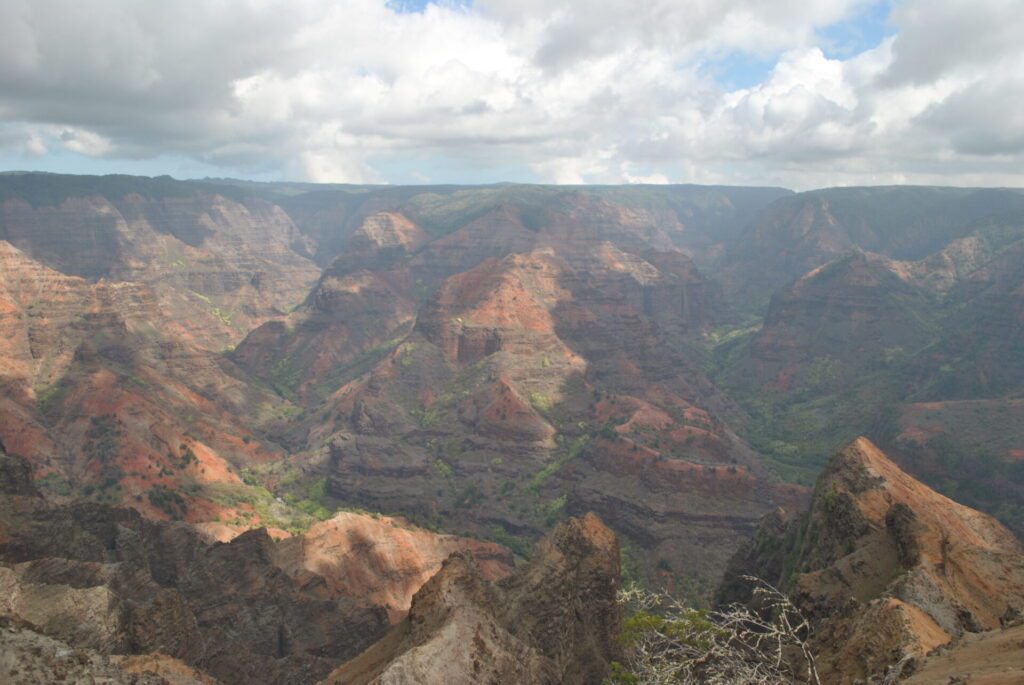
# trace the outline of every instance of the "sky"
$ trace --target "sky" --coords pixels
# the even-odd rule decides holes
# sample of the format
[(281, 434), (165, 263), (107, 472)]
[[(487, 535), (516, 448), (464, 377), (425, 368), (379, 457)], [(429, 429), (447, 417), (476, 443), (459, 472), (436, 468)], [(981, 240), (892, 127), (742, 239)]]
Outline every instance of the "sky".
[(1018, 0), (645, 0), (159, 0), (0, 0), (0, 169), (100, 174), (114, 173), (348, 183), (684, 183), (785, 186), (796, 190), (837, 185), (914, 184), (1024, 186), (1024, 9)]

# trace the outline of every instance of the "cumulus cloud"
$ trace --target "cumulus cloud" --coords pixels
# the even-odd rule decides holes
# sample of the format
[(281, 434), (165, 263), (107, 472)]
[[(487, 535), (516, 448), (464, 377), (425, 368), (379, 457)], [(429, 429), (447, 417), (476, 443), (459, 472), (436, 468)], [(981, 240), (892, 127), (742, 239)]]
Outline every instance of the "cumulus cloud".
[[(874, 0), (766, 0), (756, 3), (715, 0), (566, 0), (485, 0), (431, 3), (417, 13), (385, 0), (285, 0), (135, 3), (118, 0), (7, 0), (0, 5), (0, 149), (8, 159), (60, 150), (93, 158), (134, 160), (175, 154), (236, 175), (271, 169), (282, 178), (355, 182), (387, 182), (389, 169), (444, 157), (449, 179), (473, 182), (478, 169), (518, 169), (518, 179), (569, 183), (684, 182), (777, 183), (799, 188), (839, 183), (936, 182), (1021, 184), (1024, 180), (1024, 79), (1024, 21), (1010, 0), (901, 0), (892, 7), (886, 39), (859, 54), (838, 57), (828, 52), (824, 32), (875, 7)], [(750, 87), (734, 89), (716, 80), (709, 66), (734, 54), (775, 64)], [(407, 175), (422, 178), (429, 164)]]

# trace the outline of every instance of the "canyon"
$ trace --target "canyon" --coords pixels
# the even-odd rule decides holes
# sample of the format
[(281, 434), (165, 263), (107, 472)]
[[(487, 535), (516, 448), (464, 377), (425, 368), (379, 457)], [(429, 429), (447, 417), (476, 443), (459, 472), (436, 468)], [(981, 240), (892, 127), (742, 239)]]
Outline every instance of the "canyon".
[[(232, 682), (404, 682), (482, 630), (493, 661), (464, 655), (498, 680), (526, 667), (538, 682), (597, 682), (615, 658), (613, 602), (620, 578), (667, 589), (701, 606), (773, 520), (777, 532), (791, 525), (772, 512), (812, 509), (810, 529), (832, 537), (823, 490), (858, 515), (857, 532), (894, 562), (863, 582), (872, 587), (859, 600), (870, 605), (871, 620), (928, 625), (928, 634), (892, 636), (916, 658), (950, 640), (998, 627), (997, 609), (958, 595), (960, 580), (912, 569), (936, 566), (933, 538), (981, 516), (958, 511), (931, 521), (943, 495), (997, 517), (986, 521), (976, 547), (1009, 550), (1024, 527), (1024, 192), (1010, 189), (840, 188), (797, 193), (775, 187), (498, 185), (412, 187), (240, 183), (229, 180), (0, 174), (0, 446), (8, 472), (1, 572), (22, 605), (7, 607), (5, 628), (32, 650), (90, 649), (87, 657), (112, 673), (159, 652), (151, 668)], [(836, 549), (801, 545), (800, 582), (791, 588), (812, 614), (846, 601), (828, 594), (853, 562)], [(596, 613), (550, 620), (580, 634), (563, 645), (524, 625), (526, 614), (560, 610), (556, 579), (572, 572), (555, 560), (579, 557), (599, 569), (575, 581)], [(866, 495), (842, 478), (866, 470), (894, 484), (883, 512), (861, 504)], [(76, 607), (97, 624), (93, 642), (55, 623), (51, 606)], [(889, 666), (881, 646), (876, 660), (854, 665), (846, 653), (823, 651), (835, 672), (854, 673)], [(253, 612), (227, 641), (216, 610), (226, 596), (233, 608)], [(866, 598), (899, 571), (914, 579), (873, 605)], [(838, 641), (869, 618), (823, 628)], [(932, 614), (906, 597), (943, 597)], [(953, 558), (958, 567), (982, 564), (980, 551)], [(145, 626), (167, 623), (167, 635), (147, 636)], [(233, 577), (202, 591), (200, 577)], [(526, 597), (542, 594), (548, 607), (531, 609)], [(1011, 591), (994, 581), (983, 586), (997, 596)], [(222, 642), (222, 654), (197, 646)]]

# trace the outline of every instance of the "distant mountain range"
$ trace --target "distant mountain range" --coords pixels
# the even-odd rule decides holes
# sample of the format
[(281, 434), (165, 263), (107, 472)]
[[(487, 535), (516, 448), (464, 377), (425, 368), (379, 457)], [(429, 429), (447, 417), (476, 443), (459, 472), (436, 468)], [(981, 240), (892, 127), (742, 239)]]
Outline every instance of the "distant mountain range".
[(523, 546), (567, 513), (596, 509), (629, 542), (641, 576), (671, 575), (701, 593), (763, 512), (799, 500), (831, 452), (858, 434), (869, 434), (917, 476), (1020, 529), (1024, 522), (1020, 415), (1023, 381), (1024, 191), (915, 187), (847, 188), (795, 193), (781, 189), (684, 186), (601, 187), (497, 186), (377, 187), (21, 174), (0, 178), (4, 347), (0, 359), (4, 446), (34, 462), (41, 487), (61, 496), (77, 493), (135, 507), (151, 516), (296, 529), (337, 506), (373, 508)]
[(275, 537), (298, 535), (338, 511), (383, 512), (409, 524), (489, 540), (525, 557), (536, 540), (568, 517), (595, 511), (619, 537), (623, 574), (707, 602), (731, 559), (768, 511), (801, 508), (832, 452), (866, 434), (908, 472), (950, 497), (995, 516), (1019, 534), (1024, 528), (1024, 198), (1022, 190), (915, 187), (841, 188), (795, 193), (784, 189), (695, 186), (338, 186), (8, 173), (0, 181), (0, 448), (30, 465), (35, 486), (54, 506), (87, 500), (136, 509), (144, 518), (187, 521), (209, 539), (224, 540), (263, 526)]

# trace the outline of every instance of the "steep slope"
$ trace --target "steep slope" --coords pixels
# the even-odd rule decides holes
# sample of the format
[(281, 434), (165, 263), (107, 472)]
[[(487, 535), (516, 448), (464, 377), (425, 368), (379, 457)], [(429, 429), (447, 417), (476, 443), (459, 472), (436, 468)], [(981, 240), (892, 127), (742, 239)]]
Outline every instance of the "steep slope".
[(188, 340), (206, 349), (218, 350), (236, 343), (248, 330), (301, 300), (320, 270), (303, 255), (310, 247), (285, 213), (278, 207), (234, 189), (191, 182), (121, 176), (83, 177), (42, 174), (21, 174), (0, 177), (0, 237), (49, 268), (92, 281), (104, 280), (145, 284), (159, 306), (189, 332)]
[[(730, 315), (719, 291), (672, 242), (689, 226), (666, 206), (630, 205), (629, 192), (503, 186), (401, 196), (374, 191), (346, 214), (347, 250), (333, 260), (307, 300), (289, 316), (255, 329), (230, 357), (251, 373), (309, 408), (296, 425), (280, 436), (293, 451), (305, 448), (301, 461), (308, 475), (326, 478), (331, 501), (404, 514), (505, 539), (511, 535), (521, 549), (569, 510), (580, 513), (594, 509), (659, 553), (643, 562), (651, 575), (659, 558), (675, 572), (691, 572), (708, 582), (761, 513), (800, 494), (774, 487), (755, 454), (726, 425), (738, 411), (690, 362), (688, 346)], [(715, 196), (717, 189), (673, 189), (681, 197)], [(637, 477), (628, 492), (618, 493), (615, 483), (626, 471)], [(716, 553), (700, 558), (690, 552), (711, 540)], [(698, 225), (709, 220), (700, 209), (686, 216)], [(723, 201), (711, 213), (739, 212)]]
[[(413, 595), (450, 553), (472, 551), (480, 558), (478, 574), (497, 579), (511, 571), (511, 554), (493, 544), (428, 533), (398, 521), (346, 514), (317, 525), (307, 534), (275, 543), (265, 530), (249, 531), (226, 543), (211, 544), (185, 524), (147, 521), (131, 510), (81, 503), (55, 507), (44, 502), (33, 486), (28, 463), (0, 452), (0, 585), (3, 589), (0, 615), (27, 644), (44, 642), (36, 633), (94, 655), (96, 669), (132, 666), (128, 662), (107, 663), (109, 654), (140, 655), (166, 654), (227, 682), (282, 683), (315, 682), (343, 659), (353, 656), (386, 632), (389, 613), (394, 621), (403, 616)], [(8, 642), (0, 652), (20, 647)]]
[(966, 235), (984, 218), (1024, 210), (1024, 193), (1014, 189), (982, 189), (897, 186), (893, 187), (837, 188), (809, 191), (777, 200), (756, 217), (741, 237), (730, 245), (720, 264), (720, 275), (729, 293), (753, 309), (760, 309), (769, 295), (781, 286), (855, 248), (902, 260), (920, 260), (940, 250), (950, 241)]
[(904, 366), (918, 355), (923, 354), (942, 336), (940, 325), (943, 310), (940, 296), (921, 284), (913, 272), (913, 265), (855, 249), (843, 257), (815, 269), (773, 295), (762, 327), (733, 336), (715, 349), (714, 380), (749, 412), (750, 420), (736, 424), (743, 436), (770, 458), (774, 468), (788, 478), (809, 484), (823, 466), (823, 458), (858, 434), (872, 431), (912, 389), (905, 382)]
[(742, 596), (740, 574), (757, 575), (788, 588), (795, 602), (815, 623), (814, 647), (818, 653), (820, 669), (827, 682), (848, 683), (882, 672), (905, 657), (918, 657), (968, 632), (995, 630), (1024, 606), (1024, 547), (1016, 537), (992, 518), (953, 502), (907, 475), (865, 438), (859, 438), (835, 455), (818, 483), (810, 510), (781, 530), (774, 520), (737, 556), (720, 596), (724, 601)]
[(1024, 226), (1019, 212), (988, 216), (971, 224), (969, 233), (946, 244), (940, 251), (917, 261), (899, 261), (857, 250), (811, 271), (773, 295), (763, 327), (733, 334), (715, 350), (715, 380), (751, 414), (753, 421), (739, 425), (742, 435), (770, 458), (779, 471), (795, 478), (813, 478), (821, 458), (858, 433), (868, 434), (893, 453), (907, 469), (944, 492), (995, 515), (1019, 529), (1024, 519), (1018, 504), (1024, 473), (1016, 469), (1016, 451), (1024, 448), (1014, 424), (1000, 418), (1014, 416), (1014, 405), (1024, 388), (1020, 335)]
[(880, 436), (885, 449), (909, 472), (952, 498), (996, 516), (1019, 535), (1024, 534), (1024, 440), (1020, 428), (1024, 423), (1024, 399), (993, 399), (910, 403), (902, 405), (891, 427)]
[(442, 562), (452, 554), (466, 552), (472, 554), (481, 577), (491, 582), (509, 575), (514, 566), (512, 553), (494, 543), (428, 532), (399, 519), (341, 512), (326, 521), (315, 524), (306, 532), (280, 541), (275, 550), (276, 564), (295, 578), (314, 573), (325, 581), (328, 595), (358, 598), (363, 602), (388, 609), (392, 623), (404, 617), (414, 594), (440, 569)]
[(77, 682), (101, 682), (105, 685), (219, 685), (219, 681), (188, 666), (179, 660), (160, 654), (140, 656), (106, 655), (91, 649), (73, 647), (66, 642), (48, 637), (26, 627), (4, 625), (0, 630), (0, 668), (6, 676), (5, 681), (11, 685), (37, 685), (41, 683)]
[(930, 293), (915, 282), (906, 264), (855, 249), (844, 257), (812, 270), (773, 297), (762, 329), (753, 339), (749, 347), (749, 361), (732, 371), (738, 376), (751, 377), (771, 393), (796, 393), (827, 392), (850, 385), (858, 378), (884, 368), (895, 359), (912, 355), (929, 343), (934, 335), (937, 302), (929, 297)]
[(386, 347), (386, 343), (407, 334), (415, 317), (414, 290), (408, 274), (401, 270), (406, 257), (424, 241), (424, 235), (420, 229), (399, 214), (381, 212), (369, 216), (351, 237), (349, 248), (329, 265), (302, 305), (285, 319), (268, 323), (252, 331), (231, 355), (234, 360), (282, 392), (306, 399), (321, 399), (335, 389), (367, 355)]
[(646, 549), (643, 573), (653, 574), (657, 562), (710, 583), (761, 513), (801, 495), (772, 484), (754, 454), (718, 419), (733, 407), (671, 344), (662, 329), (644, 313), (644, 296), (678, 284), (646, 261), (601, 242), (589, 253), (575, 253), (572, 264), (552, 248), (490, 260), (445, 280), (419, 313), (414, 331), (361, 377), (352, 380), (306, 417), (309, 445), (329, 444), (329, 454), (311, 457), (310, 469), (329, 478), (327, 492), (342, 502), (403, 513), (492, 534), (534, 537), (565, 514), (594, 510)]
[(616, 598), (619, 575), (619, 550), (614, 536), (594, 515), (571, 520), (554, 529), (538, 546), (529, 563), (496, 585), (483, 580), (467, 555), (453, 555), (414, 598), (410, 614), (391, 634), (329, 676), (324, 682), (349, 684), (501, 682), (530, 683), (596, 683), (604, 676), (617, 652), (615, 640), (621, 618)]
[(970, 682), (979, 685), (1016, 685), (1024, 680), (1024, 649), (1020, 649), (1024, 641), (1024, 626), (1018, 622), (1001, 630), (963, 636), (952, 645), (925, 659), (918, 665), (913, 674), (904, 681), (909, 685), (928, 685), (934, 683)]
[(364, 607), (350, 599), (317, 598), (302, 591), (301, 586), (272, 564), (273, 543), (264, 531), (249, 532), (228, 544), (208, 545), (186, 525), (149, 522), (133, 511), (90, 504), (50, 507), (27, 486), (27, 466), (5, 466), (4, 494), (0, 498), (0, 579), (4, 601), (0, 611), (36, 631), (74, 646), (109, 654), (164, 652), (227, 682), (313, 682), (331, 669), (333, 663), (359, 652), (387, 627), (384, 610)]
[(320, 270), (300, 253), (309, 252), (307, 242), (280, 208), (236, 189), (193, 182), (120, 176), (76, 177), (45, 174), (9, 174), (0, 179), (0, 308), (5, 341), (0, 346), (0, 436), (9, 451), (31, 458), (52, 494), (87, 493), (111, 503), (131, 504), (148, 515), (203, 520), (234, 515), (232, 503), (218, 502), (210, 487), (238, 486), (240, 469), (281, 456), (279, 448), (256, 438), (270, 422), (286, 417), (290, 406), (220, 357), (220, 351), (237, 343), (245, 332), (299, 302)]
[(239, 469), (279, 456), (278, 450), (255, 439), (254, 432), (267, 421), (282, 416), (287, 405), (279, 398), (246, 382), (243, 374), (215, 353), (193, 347), (174, 313), (161, 308), (149, 285), (134, 283), (91, 282), (48, 269), (4, 241), (0, 241), (0, 306), (5, 338), (0, 350), (0, 382), (5, 392), (0, 404), (0, 439), (9, 451), (30, 458), (54, 493), (93, 492), (111, 502), (129, 504), (158, 517), (216, 518), (221, 508), (196, 492), (210, 484), (239, 484)]
[(949, 291), (946, 306), (951, 312), (944, 322), (949, 332), (929, 357), (918, 361), (913, 370), (918, 384), (922, 386), (922, 400), (992, 398), (1019, 393), (1024, 383), (1024, 364), (1021, 357), (1022, 345), (1019, 333), (1024, 322), (1024, 216), (1012, 225), (1015, 241), (1000, 250), (980, 266), (961, 277)]

